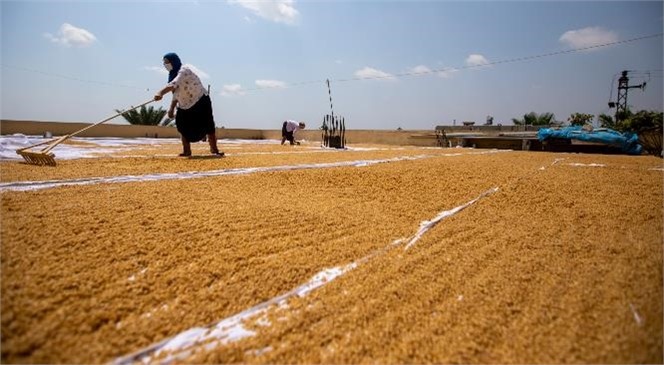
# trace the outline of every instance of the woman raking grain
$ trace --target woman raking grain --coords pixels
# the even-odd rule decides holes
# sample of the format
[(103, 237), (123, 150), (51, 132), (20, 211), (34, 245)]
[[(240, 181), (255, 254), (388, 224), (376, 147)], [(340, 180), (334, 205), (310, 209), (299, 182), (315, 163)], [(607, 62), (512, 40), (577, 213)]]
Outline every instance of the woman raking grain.
[(189, 65), (183, 65), (176, 53), (168, 53), (163, 58), (164, 67), (169, 71), (168, 84), (153, 96), (155, 101), (161, 100), (166, 93), (173, 92), (173, 97), (168, 112), (169, 119), (175, 117), (177, 130), (181, 135), (183, 151), (179, 156), (191, 156), (191, 143), (201, 141), (206, 137), (210, 147), (210, 154), (223, 157), (224, 153), (219, 151), (215, 131), (215, 126), (210, 98), (199, 77)]

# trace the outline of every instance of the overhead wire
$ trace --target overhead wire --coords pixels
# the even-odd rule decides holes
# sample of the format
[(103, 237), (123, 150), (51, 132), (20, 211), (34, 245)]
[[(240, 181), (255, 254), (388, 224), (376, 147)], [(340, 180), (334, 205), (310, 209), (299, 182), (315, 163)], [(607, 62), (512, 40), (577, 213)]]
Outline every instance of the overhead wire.
[[(633, 42), (651, 38), (662, 37), (664, 33), (659, 33), (648, 35), (624, 40), (584, 47), (547, 53), (538, 55), (528, 56), (496, 61), (473, 65), (469, 65), (457, 67), (448, 67), (440, 69), (435, 69), (424, 71), (399, 73), (393, 75), (391, 74), (378, 76), (360, 77), (341, 79), (330, 79), (330, 82), (345, 82), (367, 80), (390, 79), (402, 77), (418, 76), (448, 72), (458, 71), (466, 69), (478, 68), (501, 64), (519, 62), (558, 55), (572, 53)], [(289, 86), (298, 86), (316, 83), (326, 82), (326, 80), (316, 80), (289, 84)], [(279, 88), (283, 88), (283, 86), (268, 86), (264, 87), (260, 87), (245, 89), (242, 91), (249, 91)]]
[(127, 88), (141, 90), (145, 90), (149, 91), (149, 88), (144, 88), (116, 83), (95, 80), (91, 80), (78, 77), (65, 75), (54, 73), (46, 72), (29, 68), (18, 66), (0, 64), (0, 67), (19, 70), (21, 71), (30, 72), (36, 73), (48, 76), (86, 83), (96, 84), (108, 86)]
[[(664, 33), (658, 33), (624, 40), (584, 47), (541, 54), (514, 58), (471, 65), (455, 67), (450, 67), (414, 72), (408, 72), (376, 76), (358, 77), (342, 79), (329, 79), (330, 82), (347, 82), (369, 80), (390, 79), (458, 71), (468, 69), (479, 68), (502, 64), (528, 61), (536, 59), (600, 48), (616, 45), (629, 43), (652, 38), (661, 37)], [(61, 78), (74, 81), (117, 87), (127, 88), (150, 91), (150, 88), (145, 88), (104, 81), (93, 80), (72, 76), (46, 72), (29, 68), (10, 65), (0, 64), (1, 67), (36, 73), (48, 76)], [(281, 85), (269, 86), (261, 86), (253, 88), (242, 89), (243, 92), (272, 89), (279, 89), (296, 87), (320, 83), (325, 83), (328, 79), (323, 80), (316, 80), (287, 83), (286, 86)], [(615, 75), (612, 81), (612, 88), (615, 81)], [(649, 70), (654, 72), (663, 70)]]

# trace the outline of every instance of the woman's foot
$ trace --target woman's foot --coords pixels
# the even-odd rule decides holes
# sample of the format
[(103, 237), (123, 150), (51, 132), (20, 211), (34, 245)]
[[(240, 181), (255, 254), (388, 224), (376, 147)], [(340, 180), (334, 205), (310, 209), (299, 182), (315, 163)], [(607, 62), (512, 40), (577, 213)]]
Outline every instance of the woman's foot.
[(223, 152), (221, 152), (217, 150), (218, 151), (211, 151), (211, 154), (217, 156), (222, 157), (226, 154)]
[(183, 157), (187, 157), (191, 156), (191, 145), (189, 141), (183, 136), (181, 136), (182, 146), (184, 151), (177, 156)]

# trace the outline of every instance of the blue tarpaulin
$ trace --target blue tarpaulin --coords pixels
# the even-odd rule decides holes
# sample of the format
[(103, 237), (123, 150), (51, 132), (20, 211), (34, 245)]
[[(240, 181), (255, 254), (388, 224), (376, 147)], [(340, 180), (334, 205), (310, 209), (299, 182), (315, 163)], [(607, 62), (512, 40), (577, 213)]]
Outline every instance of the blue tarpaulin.
[(599, 143), (608, 145), (618, 147), (625, 153), (633, 155), (639, 155), (642, 151), (642, 147), (639, 143), (638, 135), (630, 132), (621, 133), (617, 131), (607, 128), (595, 129), (591, 131), (586, 131), (580, 126), (573, 126), (559, 129), (547, 128), (538, 130), (538, 139), (541, 141), (551, 138), (575, 139), (583, 141)]

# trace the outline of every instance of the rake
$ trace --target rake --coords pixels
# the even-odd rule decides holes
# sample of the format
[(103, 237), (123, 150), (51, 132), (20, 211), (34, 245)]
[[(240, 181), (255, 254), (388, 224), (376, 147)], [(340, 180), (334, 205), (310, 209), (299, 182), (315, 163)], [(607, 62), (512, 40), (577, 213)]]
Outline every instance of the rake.
[[(56, 166), (55, 154), (50, 151), (59, 144), (70, 138), (83, 132), (91, 128), (113, 119), (127, 112), (144, 106), (154, 101), (154, 98), (139, 105), (122, 112), (114, 115), (103, 120), (67, 135), (62, 136), (58, 138), (15, 150), (16, 153), (22, 156), (28, 164), (43, 166), (45, 165), (52, 166)], [(33, 148), (44, 145), (48, 145), (39, 151), (31, 151)]]

